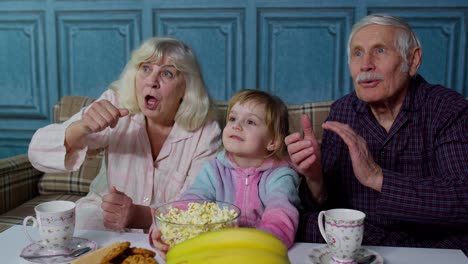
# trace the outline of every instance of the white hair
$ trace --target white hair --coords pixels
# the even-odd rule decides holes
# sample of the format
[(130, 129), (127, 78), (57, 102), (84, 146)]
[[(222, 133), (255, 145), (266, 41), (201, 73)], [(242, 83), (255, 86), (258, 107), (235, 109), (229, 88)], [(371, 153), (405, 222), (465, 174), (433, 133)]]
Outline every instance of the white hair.
[(175, 118), (175, 122), (188, 131), (193, 131), (198, 129), (208, 120), (214, 119), (215, 112), (215, 108), (206, 88), (198, 61), (192, 49), (182, 41), (173, 38), (161, 37), (153, 37), (142, 43), (140, 47), (133, 51), (130, 59), (122, 72), (119, 80), (113, 82), (109, 87), (118, 93), (121, 106), (129, 109), (131, 113), (139, 113), (141, 110), (138, 105), (135, 90), (135, 77), (141, 63), (146, 62), (162, 62), (165, 58), (169, 59), (176, 69), (181, 72), (185, 79), (185, 94), (177, 112)]
[(350, 35), (348, 39), (347, 51), (348, 61), (348, 65), (350, 62), (350, 47), (352, 39), (356, 33), (358, 31), (366, 26), (375, 24), (379, 25), (392, 26), (396, 27), (400, 29), (397, 34), (395, 41), (395, 47), (399, 52), (403, 60), (401, 71), (406, 72), (409, 70), (408, 59), (411, 51), (415, 48), (421, 48), (420, 42), (415, 33), (407, 23), (401, 19), (396, 17), (384, 14), (372, 14), (363, 18), (355, 24), (353, 26)]

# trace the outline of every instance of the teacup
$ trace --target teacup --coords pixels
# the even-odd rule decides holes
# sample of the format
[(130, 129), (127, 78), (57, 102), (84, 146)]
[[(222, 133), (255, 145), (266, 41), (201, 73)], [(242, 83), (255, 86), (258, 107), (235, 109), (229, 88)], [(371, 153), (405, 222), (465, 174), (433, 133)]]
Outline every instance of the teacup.
[[(27, 216), (23, 221), (23, 229), (25, 233), (32, 242), (42, 245), (46, 249), (52, 251), (59, 251), (64, 250), (73, 238), (75, 227), (75, 203), (70, 201), (52, 201), (46, 202), (36, 205), (34, 209), (37, 217)], [(34, 240), (30, 235), (26, 226), (29, 221), (33, 222), (32, 226), (38, 229), (41, 240), (39, 241)]]
[(364, 224), (365, 214), (360, 211), (349, 209), (333, 209), (325, 211), (320, 211), (318, 218), (318, 223), (321, 235), (327, 243), (331, 253), (331, 259), (334, 263), (338, 263), (342, 264), (346, 263), (355, 263), (355, 253), (361, 246), (364, 230)]

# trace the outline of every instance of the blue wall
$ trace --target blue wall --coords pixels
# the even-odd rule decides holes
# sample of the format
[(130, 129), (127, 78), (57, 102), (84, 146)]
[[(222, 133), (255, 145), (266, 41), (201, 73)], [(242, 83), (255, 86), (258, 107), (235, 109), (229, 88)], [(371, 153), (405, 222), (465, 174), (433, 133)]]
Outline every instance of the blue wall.
[(36, 129), (50, 123), (52, 119), (52, 107), (63, 95), (79, 95), (97, 97), (111, 81), (117, 79), (130, 54), (143, 40), (155, 35), (169, 35), (182, 39), (194, 48), (199, 58), (209, 90), (215, 100), (226, 100), (236, 91), (243, 88), (259, 88), (279, 95), (289, 104), (336, 99), (353, 90), (346, 59), (346, 41), (353, 23), (367, 14), (379, 12), (392, 14), (405, 18), (419, 35), (423, 45), (423, 63), (420, 71), (428, 81), (445, 85), (468, 97), (467, 71), (468, 0), (391, 0), (375, 1), (367, 0), (269, 0), (129, 0), (125, 1), (107, 0), (1, 0), (0, 6), (0, 158), (26, 152), (31, 137)]

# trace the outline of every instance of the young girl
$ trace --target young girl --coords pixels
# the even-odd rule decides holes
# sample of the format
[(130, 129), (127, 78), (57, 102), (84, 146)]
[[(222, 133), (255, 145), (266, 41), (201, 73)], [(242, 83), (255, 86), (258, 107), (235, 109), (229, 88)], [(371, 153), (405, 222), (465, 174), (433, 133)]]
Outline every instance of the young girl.
[[(279, 98), (258, 90), (243, 90), (234, 95), (230, 100), (227, 112), (226, 125), (223, 131), (222, 139), (224, 150), (218, 153), (216, 158), (206, 163), (188, 190), (182, 195), (181, 199), (188, 199), (197, 198), (222, 201), (232, 203), (241, 208), (241, 215), (237, 224), (242, 227), (254, 227), (272, 233), (280, 239), (289, 247), (293, 245), (298, 223), (298, 212), (296, 208), (300, 206), (300, 202), (297, 191), (300, 180), (296, 172), (288, 166), (286, 148), (283, 140), (289, 131), (287, 107)], [(160, 232), (156, 229), (152, 230), (150, 239), (154, 247), (158, 250), (165, 253), (169, 247), (160, 241)]]

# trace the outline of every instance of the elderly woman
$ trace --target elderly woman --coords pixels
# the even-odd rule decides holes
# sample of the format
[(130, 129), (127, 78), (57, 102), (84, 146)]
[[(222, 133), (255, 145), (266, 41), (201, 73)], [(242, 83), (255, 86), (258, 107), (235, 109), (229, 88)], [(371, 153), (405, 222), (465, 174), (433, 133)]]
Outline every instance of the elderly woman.
[(109, 89), (103, 93), (97, 101), (62, 124), (52, 124), (38, 130), (32, 138), (29, 148), (29, 158), (34, 167), (45, 172), (73, 171), (78, 169), (82, 164), (88, 151), (104, 148), (106, 152), (105, 167), (92, 183), (89, 194), (85, 197), (77, 201), (77, 227), (88, 229), (101, 229), (108, 228), (116, 230), (126, 228), (147, 229), (152, 222), (149, 206), (154, 206), (176, 199), (191, 183), (205, 161), (214, 157), (220, 142), (220, 129), (214, 118), (213, 105), (205, 88), (197, 60), (191, 49), (187, 45), (176, 39), (155, 37), (148, 40), (133, 52), (119, 79), (111, 84)]

